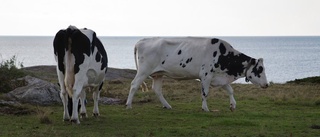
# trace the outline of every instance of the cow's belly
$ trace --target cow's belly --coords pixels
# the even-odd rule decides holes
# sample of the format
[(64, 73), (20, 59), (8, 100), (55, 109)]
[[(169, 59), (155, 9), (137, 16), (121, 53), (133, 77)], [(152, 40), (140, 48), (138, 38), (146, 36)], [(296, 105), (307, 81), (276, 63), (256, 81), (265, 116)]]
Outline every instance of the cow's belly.
[(216, 87), (225, 85), (231, 83), (236, 80), (233, 76), (223, 75), (219, 76), (214, 76), (211, 81), (211, 86)]
[(164, 75), (174, 79), (183, 80), (194, 79), (198, 79), (199, 77), (199, 70), (183, 69), (180, 68), (182, 67), (173, 67), (175, 66), (167, 67), (159, 66), (158, 68), (154, 70), (154, 71), (151, 75), (151, 76)]

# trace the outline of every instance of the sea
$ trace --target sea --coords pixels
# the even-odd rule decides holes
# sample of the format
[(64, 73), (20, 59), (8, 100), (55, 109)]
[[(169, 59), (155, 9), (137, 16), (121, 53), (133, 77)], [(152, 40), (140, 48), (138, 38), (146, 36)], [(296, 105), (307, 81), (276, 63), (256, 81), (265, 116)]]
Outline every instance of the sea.
[[(265, 37), (261, 36), (257, 37), (216, 37), (224, 40), (230, 43), (237, 50), (251, 57), (258, 58), (263, 58), (268, 81), (275, 83), (284, 83), (293, 80), (307, 77), (320, 76), (320, 36), (275, 36)], [(53, 52), (53, 36), (0, 36), (0, 61), (4, 61), (16, 56), (18, 62), (22, 63), (24, 67), (44, 65), (56, 65)], [(103, 44), (107, 52), (109, 61), (108, 66), (113, 68), (130, 69), (135, 69), (133, 50), (136, 42), (145, 37), (119, 37), (104, 36), (99, 37)], [(235, 82), (238, 83), (246, 83), (244, 79), (240, 79)]]

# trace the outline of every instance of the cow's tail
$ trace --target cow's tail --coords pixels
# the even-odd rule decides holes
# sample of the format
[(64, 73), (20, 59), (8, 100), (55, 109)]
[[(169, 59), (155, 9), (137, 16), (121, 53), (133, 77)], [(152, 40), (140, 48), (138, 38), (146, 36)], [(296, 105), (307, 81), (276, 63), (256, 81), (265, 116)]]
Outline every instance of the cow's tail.
[(75, 80), (74, 68), (75, 60), (74, 56), (71, 54), (71, 50), (72, 46), (71, 47), (72, 41), (72, 39), (70, 38), (72, 31), (69, 26), (69, 28), (67, 30), (67, 39), (68, 37), (67, 44), (67, 51), (65, 57), (66, 55), (65, 62), (65, 78), (64, 80), (66, 88), (67, 91), (69, 96), (72, 97), (73, 93), (73, 88)]
[(134, 56), (136, 69), (138, 70), (138, 65), (137, 61), (138, 61), (137, 51), (137, 47), (135, 45), (134, 50)]
[[(138, 55), (137, 45), (136, 47), (135, 45), (134, 51), (134, 55), (135, 63), (137, 71), (138, 71), (139, 67), (138, 60), (139, 60)], [(139, 86), (142, 88), (142, 92), (148, 91), (148, 89), (147, 85), (143, 80), (143, 83)]]

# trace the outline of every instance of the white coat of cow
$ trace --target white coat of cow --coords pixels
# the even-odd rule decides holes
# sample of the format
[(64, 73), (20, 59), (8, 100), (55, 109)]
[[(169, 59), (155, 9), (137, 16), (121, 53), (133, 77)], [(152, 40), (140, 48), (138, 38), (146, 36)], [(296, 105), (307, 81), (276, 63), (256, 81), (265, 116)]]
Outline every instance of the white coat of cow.
[[(86, 94), (84, 90), (89, 89), (93, 91), (93, 97), (94, 103), (93, 116), (99, 116), (98, 101), (100, 93), (107, 70), (107, 63), (108, 61), (106, 52), (101, 42), (97, 37), (95, 32), (89, 29), (79, 29), (73, 26), (69, 26), (67, 29), (63, 29), (58, 31), (54, 39), (53, 45), (54, 49), (55, 59), (57, 63), (57, 72), (59, 83), (61, 89), (60, 94), (63, 104), (64, 109), (63, 120), (68, 121), (74, 122), (79, 124), (80, 122), (78, 116), (78, 104), (80, 98), (81, 107), (80, 112), (81, 116), (85, 117), (87, 116), (86, 112), (85, 103)], [(68, 105), (72, 105), (72, 116), (68, 111)], [(68, 99), (72, 99), (72, 104), (68, 104)]]
[(228, 43), (222, 40), (214, 38), (203, 38), (189, 37), (187, 38), (148, 38), (140, 40), (135, 46), (134, 51), (135, 59), (137, 67), (137, 73), (131, 84), (130, 91), (126, 102), (127, 108), (132, 108), (132, 100), (135, 93), (146, 78), (151, 76), (153, 80), (153, 84), (152, 87), (164, 107), (170, 109), (171, 107), (162, 95), (162, 83), (164, 75), (172, 78), (181, 80), (188, 79), (200, 79), (202, 88), (201, 87), (202, 101), (202, 109), (205, 111), (209, 111), (206, 100), (209, 90), (210, 85), (214, 87), (221, 87), (228, 91), (230, 99), (230, 109), (233, 111), (236, 107), (236, 102), (233, 96), (233, 89), (229, 84), (238, 79), (245, 77), (254, 84), (258, 85), (263, 88), (269, 87), (266, 77), (262, 58), (258, 59), (252, 58), (236, 50)]

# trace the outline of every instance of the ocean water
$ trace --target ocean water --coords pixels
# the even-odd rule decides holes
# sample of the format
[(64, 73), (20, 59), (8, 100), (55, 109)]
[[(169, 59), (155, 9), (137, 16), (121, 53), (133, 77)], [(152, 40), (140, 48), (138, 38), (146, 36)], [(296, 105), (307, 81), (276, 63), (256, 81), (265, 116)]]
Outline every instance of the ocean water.
[[(227, 41), (237, 50), (249, 56), (256, 58), (263, 58), (268, 80), (277, 83), (285, 83), (286, 81), (313, 76), (320, 76), (320, 37), (316, 36), (312, 37), (306, 37), (216, 37)], [(40, 65), (56, 65), (54, 58), (52, 42), (53, 44), (53, 37), (12, 36), (0, 36), (0, 61), (9, 59), (15, 55), (20, 62), (22, 62), (25, 67)], [(135, 65), (133, 56), (133, 48), (136, 42), (144, 37), (99, 37), (104, 45), (108, 55), (109, 63), (109, 67), (118, 68), (124, 68), (135, 69)], [(235, 82), (245, 83), (243, 78)]]

